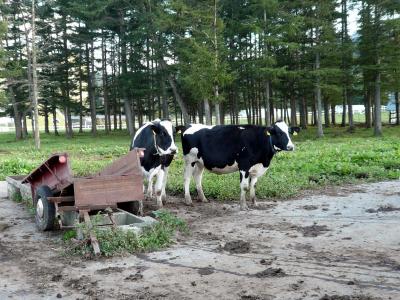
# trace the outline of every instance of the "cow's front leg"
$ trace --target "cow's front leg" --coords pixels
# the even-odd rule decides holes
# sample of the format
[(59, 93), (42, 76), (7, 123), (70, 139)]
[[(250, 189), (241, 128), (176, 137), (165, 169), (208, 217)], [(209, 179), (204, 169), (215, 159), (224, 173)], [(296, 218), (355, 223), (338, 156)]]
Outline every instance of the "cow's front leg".
[(188, 205), (192, 205), (192, 200), (190, 194), (190, 183), (191, 177), (193, 173), (194, 167), (193, 167), (191, 162), (186, 160), (185, 161), (184, 180), (185, 199), (185, 204)]
[(250, 199), (252, 202), (254, 207), (258, 207), (257, 200), (255, 192), (255, 186), (258, 179), (257, 177), (251, 177), (250, 180)]
[(169, 168), (167, 167), (164, 168), (165, 173), (163, 178), (162, 187), (161, 196), (161, 200), (165, 202), (166, 200), (166, 188), (168, 173)]
[(240, 203), (240, 209), (243, 210), (248, 210), (248, 207), (246, 203), (246, 193), (249, 187), (249, 173), (245, 171), (240, 171), (240, 186), (241, 190)]
[(162, 169), (160, 169), (157, 174), (157, 178), (155, 186), (156, 199), (158, 208), (161, 208), (163, 205), (161, 197), (162, 192), (163, 182), (165, 175), (165, 171)]
[(153, 180), (156, 174), (157, 174), (157, 170), (153, 170), (149, 172), (148, 181), (147, 192), (146, 194), (147, 198), (151, 199), (153, 196)]
[(202, 177), (204, 169), (204, 166), (203, 166), (198, 163), (197, 163), (194, 168), (194, 170), (193, 175), (196, 186), (196, 188), (198, 195), (199, 199), (203, 202), (208, 202), (208, 201), (204, 194), (202, 187)]

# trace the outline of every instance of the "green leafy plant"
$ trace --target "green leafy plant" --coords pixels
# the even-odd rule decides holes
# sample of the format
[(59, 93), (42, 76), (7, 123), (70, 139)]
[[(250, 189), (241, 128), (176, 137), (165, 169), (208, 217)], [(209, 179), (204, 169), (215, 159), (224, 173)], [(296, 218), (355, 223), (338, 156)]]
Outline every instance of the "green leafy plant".
[(64, 233), (63, 239), (66, 244), (68, 254), (75, 254), (85, 256), (93, 256), (93, 251), (89, 242), (89, 233), (92, 230), (96, 237), (100, 247), (101, 255), (108, 256), (121, 255), (127, 253), (133, 253), (153, 251), (167, 247), (173, 243), (175, 235), (177, 231), (187, 234), (188, 230), (186, 222), (165, 210), (161, 210), (154, 213), (158, 222), (144, 228), (141, 233), (137, 235), (134, 231), (107, 227), (107, 228), (96, 226), (99, 222), (99, 214), (92, 219), (93, 229), (89, 228), (86, 223), (77, 224), (77, 231), (81, 231), (83, 238), (81, 241), (75, 239), (77, 233), (68, 232)]

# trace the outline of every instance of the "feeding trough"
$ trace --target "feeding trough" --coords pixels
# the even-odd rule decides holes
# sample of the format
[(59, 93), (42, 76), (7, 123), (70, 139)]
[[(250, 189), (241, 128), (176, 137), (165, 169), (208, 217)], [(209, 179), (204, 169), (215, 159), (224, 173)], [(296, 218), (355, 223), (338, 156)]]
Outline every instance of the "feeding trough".
[[(18, 193), (23, 197), (28, 197), (32, 199), (35, 210), (35, 222), (40, 231), (52, 230), (57, 220), (60, 228), (74, 228), (77, 222), (84, 222), (92, 229), (91, 215), (100, 213), (101, 226), (109, 225), (114, 226), (122, 226), (127, 229), (131, 228), (137, 231), (142, 227), (155, 221), (149, 217), (139, 217), (142, 213), (144, 195), (143, 194), (143, 183), (139, 159), (143, 154), (144, 149), (134, 149), (127, 154), (118, 159), (98, 173), (87, 177), (73, 177), (70, 166), (69, 157), (67, 153), (54, 154), (29, 174), (25, 177), (21, 176), (7, 177), (9, 195)], [(100, 253), (97, 241), (93, 233), (91, 233), (91, 240), (95, 253)]]

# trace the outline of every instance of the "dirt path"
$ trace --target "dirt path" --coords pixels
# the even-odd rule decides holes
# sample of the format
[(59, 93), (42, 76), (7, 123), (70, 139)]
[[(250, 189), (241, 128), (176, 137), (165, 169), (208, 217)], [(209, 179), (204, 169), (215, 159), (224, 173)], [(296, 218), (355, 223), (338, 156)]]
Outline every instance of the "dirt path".
[[(177, 244), (164, 251), (110, 259), (86, 260), (66, 258), (62, 256), (62, 249), (57, 241), (60, 237), (59, 233), (40, 233), (36, 231), (32, 217), (23, 206), (6, 199), (4, 183), (0, 183), (0, 299), (54, 299), (58, 298), (73, 299), (322, 299), (326, 293), (325, 299), (400, 299), (400, 209), (400, 181), (328, 189), (317, 194), (310, 194), (296, 200), (277, 202), (260, 202), (261, 208), (244, 212), (238, 211), (238, 202), (198, 204), (191, 208), (179, 203), (169, 203), (166, 207), (189, 221), (192, 235), (178, 238)], [(340, 298), (344, 295), (355, 296), (352, 298)], [(176, 202), (181, 199), (171, 199)]]

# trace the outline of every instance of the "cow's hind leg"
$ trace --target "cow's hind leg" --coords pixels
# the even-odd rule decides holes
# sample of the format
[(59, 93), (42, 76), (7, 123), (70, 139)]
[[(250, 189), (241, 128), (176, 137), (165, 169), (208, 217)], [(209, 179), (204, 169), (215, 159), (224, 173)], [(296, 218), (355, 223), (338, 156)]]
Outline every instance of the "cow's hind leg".
[(204, 169), (204, 166), (199, 163), (197, 163), (194, 168), (193, 175), (196, 186), (196, 188), (198, 195), (199, 199), (203, 202), (208, 202), (208, 201), (205, 196), (202, 187), (202, 177)]
[(240, 209), (243, 210), (248, 210), (248, 207), (246, 203), (246, 193), (249, 187), (249, 173), (245, 171), (240, 171), (240, 186), (241, 190), (240, 203)]
[(190, 205), (192, 204), (192, 200), (190, 194), (190, 183), (191, 177), (193, 174), (194, 168), (194, 164), (196, 163), (189, 161), (186, 157), (185, 159), (184, 179), (185, 200), (185, 204)]
[(162, 187), (161, 196), (161, 200), (165, 202), (166, 200), (166, 187), (168, 174), (168, 170), (169, 168), (167, 167), (164, 169), (165, 173), (163, 178)]
[(255, 186), (258, 179), (257, 177), (250, 177), (250, 199), (252, 202), (254, 207), (258, 207), (257, 200), (255, 192)]
[(157, 203), (157, 207), (160, 208), (163, 206), (162, 200), (161, 198), (163, 183), (165, 175), (165, 171), (162, 169), (160, 169), (157, 174), (157, 178), (155, 186), (156, 199)]

